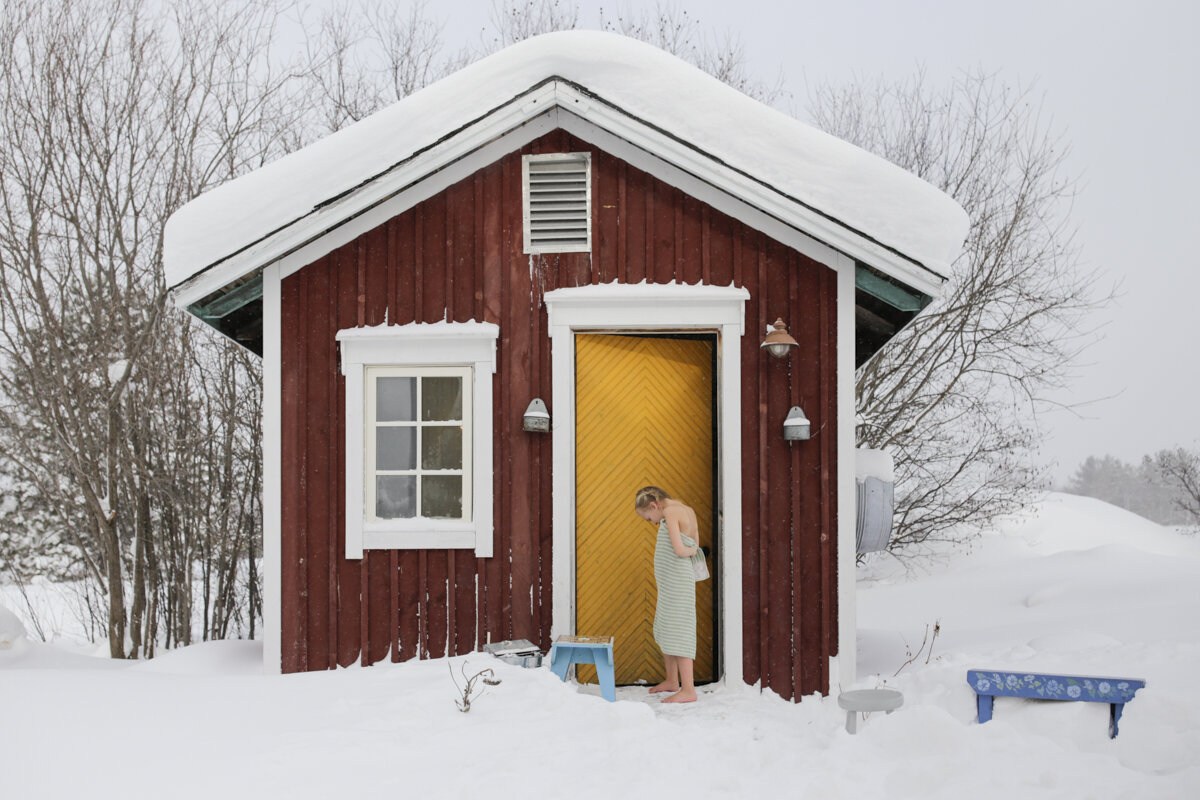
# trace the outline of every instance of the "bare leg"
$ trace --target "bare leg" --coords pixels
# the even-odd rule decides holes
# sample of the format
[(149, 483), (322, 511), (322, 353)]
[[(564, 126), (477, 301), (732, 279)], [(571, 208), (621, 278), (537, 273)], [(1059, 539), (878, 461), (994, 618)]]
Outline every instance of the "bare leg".
[(694, 702), (698, 699), (694, 684), (694, 660), (690, 658), (674, 657), (677, 664), (681, 680), (681, 688), (678, 692), (663, 700), (664, 703), (681, 703)]
[(678, 692), (681, 686), (680, 681), (680, 671), (679, 662), (682, 660), (675, 656), (664, 654), (665, 677), (664, 681), (650, 689), (650, 693), (665, 692)]

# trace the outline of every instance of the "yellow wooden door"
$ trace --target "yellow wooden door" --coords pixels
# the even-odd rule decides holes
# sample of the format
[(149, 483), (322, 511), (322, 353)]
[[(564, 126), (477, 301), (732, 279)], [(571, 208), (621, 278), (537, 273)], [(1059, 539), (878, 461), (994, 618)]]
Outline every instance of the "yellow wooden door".
[[(656, 597), (653, 563), (656, 529), (635, 514), (634, 497), (640, 486), (657, 485), (695, 509), (702, 544), (715, 553), (712, 530), (714, 513), (713, 376), (714, 337), (696, 338), (598, 334), (576, 336), (576, 633), (583, 635), (613, 635), (617, 684), (657, 683), (664, 678), (662, 656), (652, 637)], [(713, 579), (697, 583), (697, 635), (696, 681), (715, 680)], [(579, 669), (579, 680), (594, 681), (593, 667)]]

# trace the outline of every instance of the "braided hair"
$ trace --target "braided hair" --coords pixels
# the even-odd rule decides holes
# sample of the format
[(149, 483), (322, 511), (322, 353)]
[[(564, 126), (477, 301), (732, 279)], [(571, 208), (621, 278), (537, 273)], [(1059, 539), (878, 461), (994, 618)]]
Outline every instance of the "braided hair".
[(645, 486), (637, 491), (635, 499), (635, 509), (642, 509), (646, 508), (653, 502), (661, 503), (671, 497), (664, 490), (656, 486)]

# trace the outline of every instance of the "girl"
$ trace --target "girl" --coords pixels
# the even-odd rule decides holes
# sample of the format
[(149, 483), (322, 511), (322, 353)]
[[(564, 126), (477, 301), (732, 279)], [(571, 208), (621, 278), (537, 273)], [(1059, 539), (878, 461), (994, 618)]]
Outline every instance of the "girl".
[(635, 509), (641, 518), (657, 526), (657, 536), (654, 565), (657, 590), (657, 600), (654, 624), (654, 638), (663, 653), (666, 676), (664, 681), (650, 689), (651, 693), (674, 692), (662, 702), (673, 703), (695, 702), (697, 698), (693, 675), (696, 645), (695, 575), (691, 560), (698, 550), (698, 530), (695, 511), (656, 486), (647, 486), (636, 492)]

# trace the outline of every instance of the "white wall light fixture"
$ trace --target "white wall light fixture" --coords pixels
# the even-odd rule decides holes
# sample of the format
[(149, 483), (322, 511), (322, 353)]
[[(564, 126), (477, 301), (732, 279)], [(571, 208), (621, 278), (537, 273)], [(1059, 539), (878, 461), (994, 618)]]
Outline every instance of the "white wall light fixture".
[(783, 424), (783, 440), (790, 442), (795, 441), (808, 440), (811, 434), (810, 421), (799, 406), (792, 406)]
[(533, 398), (523, 415), (523, 430), (528, 432), (547, 433), (551, 431), (551, 419), (545, 403), (539, 398)]
[(784, 358), (788, 356), (791, 350), (798, 347), (797, 341), (788, 333), (786, 324), (781, 318), (777, 318), (776, 322), (772, 325), (759, 349), (764, 349), (772, 356), (776, 358)]

